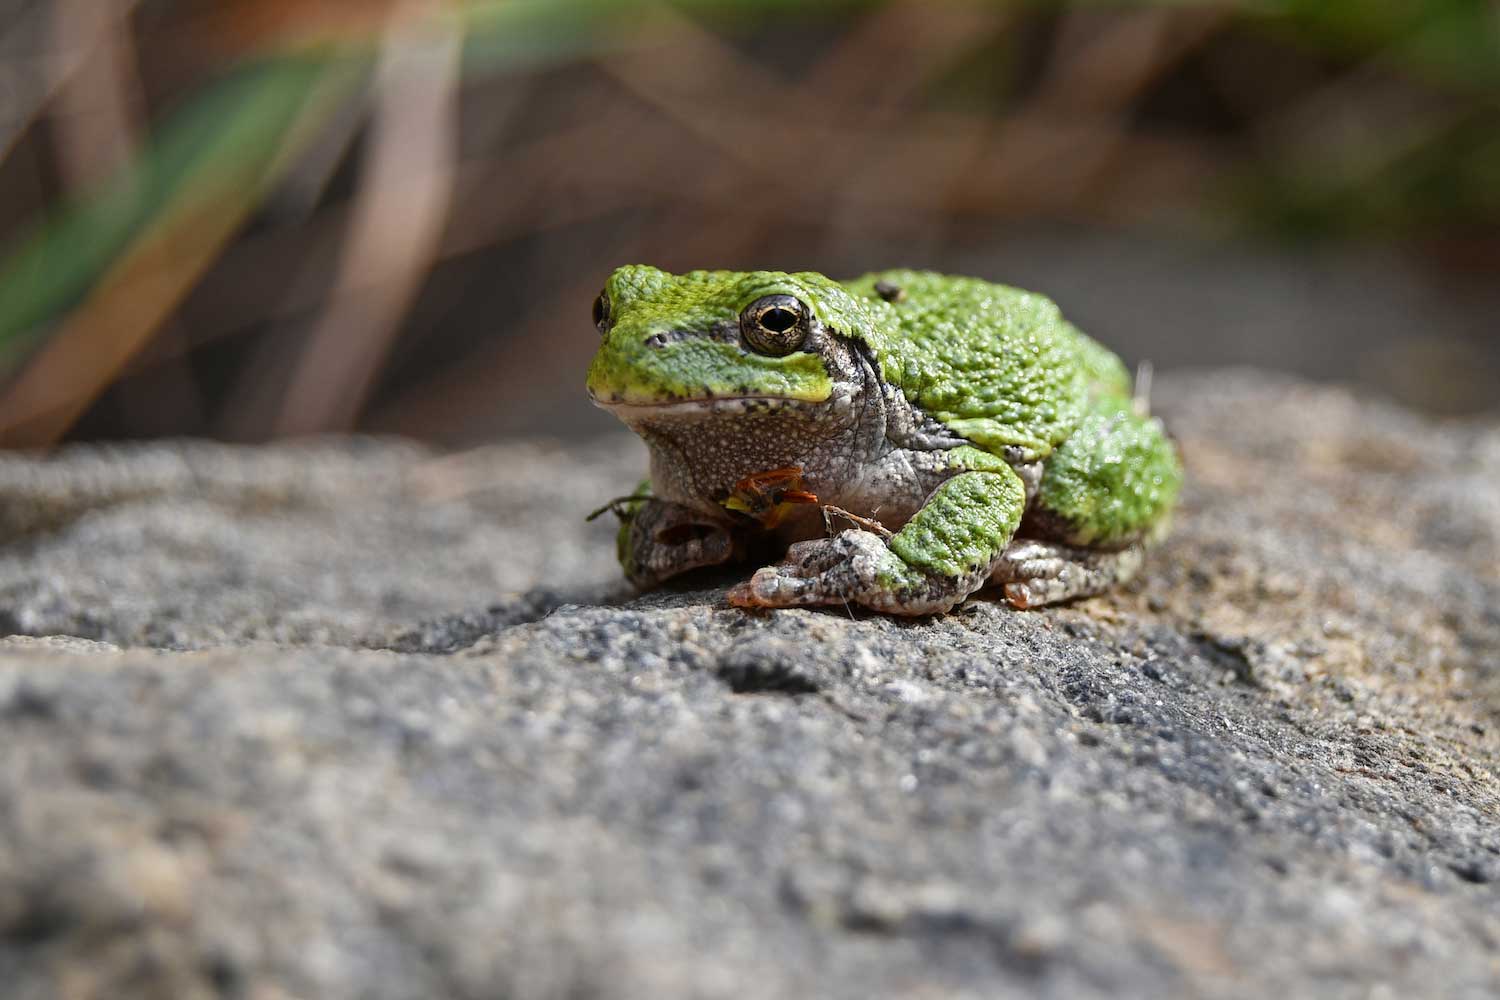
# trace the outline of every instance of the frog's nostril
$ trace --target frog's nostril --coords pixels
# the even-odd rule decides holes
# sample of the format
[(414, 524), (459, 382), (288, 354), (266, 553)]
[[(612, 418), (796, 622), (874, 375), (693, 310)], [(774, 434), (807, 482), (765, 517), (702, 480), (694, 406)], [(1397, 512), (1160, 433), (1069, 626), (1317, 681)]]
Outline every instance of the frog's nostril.
[(656, 333), (648, 337), (644, 342), (645, 346), (652, 348), (660, 348), (665, 346), (668, 342), (669, 338), (663, 333)]

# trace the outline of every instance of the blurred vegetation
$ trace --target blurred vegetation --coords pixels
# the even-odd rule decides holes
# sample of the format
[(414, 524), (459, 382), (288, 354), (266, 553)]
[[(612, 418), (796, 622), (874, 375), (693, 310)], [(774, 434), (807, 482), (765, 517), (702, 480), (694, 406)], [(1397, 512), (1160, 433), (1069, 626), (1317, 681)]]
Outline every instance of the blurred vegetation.
[[(241, 438), (368, 426), (436, 433), (422, 401), (508, 395), (503, 376), (573, 372), (590, 345), (554, 336), (612, 264), (644, 254), (669, 266), (729, 266), (795, 244), (787, 265), (816, 262), (874, 232), (886, 239), (944, 238), (1017, 222), (1147, 228), (1196, 238), (1373, 239), (1491, 249), (1500, 231), (1500, 8), (1487, 0), (1266, 0), (1238, 3), (794, 2), (790, 0), (245, 0), (195, 3), (140, 0), (0, 1), (0, 442), (44, 446), (71, 436), (195, 433)], [(431, 334), (450, 318), (519, 300), (475, 291), (496, 281), (545, 293), (452, 337)]]

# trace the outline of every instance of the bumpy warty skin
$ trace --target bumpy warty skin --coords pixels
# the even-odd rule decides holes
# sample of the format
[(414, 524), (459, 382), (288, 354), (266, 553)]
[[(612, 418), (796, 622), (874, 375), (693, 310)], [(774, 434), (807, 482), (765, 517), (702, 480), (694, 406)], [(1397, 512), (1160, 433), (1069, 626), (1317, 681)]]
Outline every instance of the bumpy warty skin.
[[(1008, 446), (1021, 447), (1028, 458), (1045, 457), (1079, 425), (1095, 389), (1115, 394), (1129, 394), (1129, 377), (1119, 360), (1064, 321), (1057, 306), (1045, 296), (974, 279), (911, 271), (888, 271), (851, 281), (848, 288), (874, 312), (872, 345), (881, 362), (883, 377), (899, 387), (912, 404), (961, 436), (994, 453)], [(886, 303), (875, 289), (877, 283), (902, 290), (900, 302)]]
[[(763, 602), (817, 603), (850, 600), (907, 614), (945, 609), (985, 581), (1038, 495), (1048, 503), (1026, 522), (1058, 545), (1123, 550), (1163, 525), (1181, 481), (1177, 458), (1158, 424), (1135, 413), (1127, 371), (1115, 356), (1065, 322), (1054, 303), (1039, 295), (978, 280), (909, 271), (883, 272), (842, 284), (813, 273), (699, 271), (677, 276), (637, 264), (615, 271), (600, 298), (602, 345), (589, 371), (589, 394), (635, 430), (650, 446), (652, 500), (688, 507), (714, 530), (744, 530), (747, 524), (722, 505), (748, 475), (790, 466), (801, 470), (804, 487), (819, 499), (899, 530), (889, 560), (868, 541), (854, 548), (881, 559), (857, 574), (832, 573), (833, 548), (793, 550), (802, 565), (780, 584), (760, 576)], [(795, 303), (804, 316), (795, 348), (782, 353), (752, 341), (743, 323), (768, 296)], [(786, 541), (819, 537), (824, 525), (811, 506), (779, 526)], [(954, 476), (978, 476), (945, 492), (974, 500), (923, 509)], [(1045, 592), (1065, 597), (1079, 590), (1053, 586)], [(1053, 563), (1066, 566), (1068, 553), (1059, 551)]]

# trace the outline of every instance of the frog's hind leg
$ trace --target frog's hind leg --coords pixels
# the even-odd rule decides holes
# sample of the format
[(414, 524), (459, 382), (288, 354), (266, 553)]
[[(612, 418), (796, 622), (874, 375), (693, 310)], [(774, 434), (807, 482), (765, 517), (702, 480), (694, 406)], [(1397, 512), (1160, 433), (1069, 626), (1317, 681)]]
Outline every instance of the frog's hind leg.
[(1181, 485), (1181, 469), (1176, 450), (1158, 421), (1144, 414), (1128, 396), (1109, 395), (1095, 401), (1077, 430), (1052, 453), (1017, 535), (992, 567), (991, 580), (1004, 585), (1007, 598), (1017, 607), (1032, 607), (1103, 592), (1133, 576), (1140, 566), (1145, 545), (1162, 536)]
[(1015, 608), (1028, 609), (1101, 593), (1129, 580), (1140, 569), (1144, 546), (1136, 544), (1114, 551), (1101, 551), (1071, 547), (1053, 542), (1018, 538), (1008, 546), (994, 564), (990, 576), (990, 583), (1003, 585), (1005, 597)]

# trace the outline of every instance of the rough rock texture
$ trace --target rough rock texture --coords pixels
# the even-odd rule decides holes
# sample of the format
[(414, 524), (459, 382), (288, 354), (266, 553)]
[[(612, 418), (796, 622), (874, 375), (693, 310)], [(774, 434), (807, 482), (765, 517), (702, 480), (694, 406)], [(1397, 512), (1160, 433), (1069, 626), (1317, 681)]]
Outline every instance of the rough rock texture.
[(324, 442), (267, 450), (169, 444), (0, 460), (0, 656), (0, 987), (6, 998), (1045, 996), (1496, 996), (1500, 982), (1500, 428), (1432, 423), (1334, 390), (1243, 373), (1160, 378), (1156, 403), (1182, 441), (1191, 479), (1176, 533), (1132, 589), (1060, 609), (1025, 614), (984, 598), (943, 619), (911, 622), (832, 612), (741, 613), (723, 606), (724, 576), (633, 599), (615, 582), (608, 525), (581, 515), (634, 484), (641, 452), (622, 437), (581, 452), (517, 445), (446, 457), (381, 442)]

